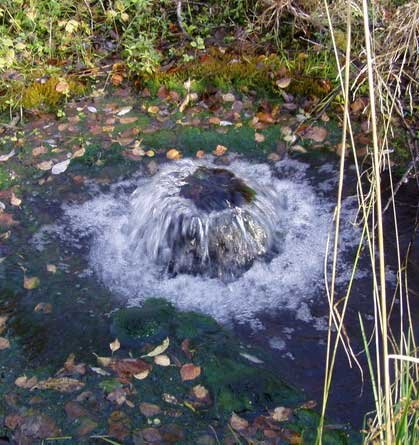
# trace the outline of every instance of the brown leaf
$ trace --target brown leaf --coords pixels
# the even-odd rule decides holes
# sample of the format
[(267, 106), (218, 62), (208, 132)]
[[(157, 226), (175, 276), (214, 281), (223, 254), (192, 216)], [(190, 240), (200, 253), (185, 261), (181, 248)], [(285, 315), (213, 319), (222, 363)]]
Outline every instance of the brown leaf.
[(0, 227), (10, 227), (13, 225), (17, 224), (19, 223), (15, 220), (14, 219), (12, 214), (5, 212), (0, 212)]
[(196, 153), (196, 157), (199, 159), (201, 159), (205, 157), (205, 152), (202, 150), (198, 150)]
[(278, 422), (281, 422), (289, 420), (293, 413), (292, 409), (284, 407), (276, 407), (272, 413), (271, 411), (271, 415), (272, 419)]
[(120, 349), (120, 345), (121, 346), (119, 341), (117, 337), (114, 341), (109, 344), (109, 346), (112, 352), (113, 353)]
[(154, 356), (154, 361), (156, 365), (162, 366), (165, 367), (170, 366), (171, 362), (169, 357), (166, 354), (162, 354), (155, 357)]
[(6, 327), (6, 323), (8, 318), (8, 316), (4, 315), (6, 316), (0, 316), (0, 334), (4, 331)]
[(138, 117), (134, 116), (128, 116), (126, 117), (120, 117), (119, 120), (121, 124), (130, 124), (136, 122), (138, 119)]
[(77, 374), (84, 375), (86, 372), (86, 365), (83, 363), (76, 364), (75, 361), (75, 354), (71, 353), (66, 360), (64, 364), (64, 366), (61, 370), (57, 372), (57, 375), (73, 374)]
[(38, 382), (33, 388), (45, 390), (46, 389), (55, 390), (60, 392), (67, 393), (77, 391), (81, 389), (85, 386), (85, 383), (75, 379), (66, 377), (62, 377), (58, 378), (49, 378), (46, 380)]
[(149, 106), (147, 110), (150, 114), (156, 114), (160, 111), (159, 107), (154, 105), (155, 106)]
[(120, 85), (123, 81), (124, 78), (123, 75), (118, 73), (113, 73), (111, 77), (111, 81), (114, 86), (116, 86)]
[(219, 125), (221, 121), (218, 117), (213, 117), (215, 116), (211, 117), (208, 120), (209, 123), (215, 125)]
[(266, 112), (260, 112), (256, 114), (256, 116), (260, 122), (271, 124), (275, 122), (275, 120), (271, 114)]
[(69, 86), (68, 82), (62, 79), (56, 85), (55, 90), (63, 94), (67, 94), (69, 91)]
[(316, 142), (323, 142), (326, 137), (327, 137), (328, 133), (328, 131), (323, 127), (314, 126), (312, 127), (308, 127), (304, 133), (303, 136), (304, 138), (312, 140)]
[(280, 88), (283, 89), (287, 88), (290, 84), (292, 79), (288, 77), (284, 77), (284, 78), (279, 79), (276, 81), (276, 85)]
[(46, 171), (50, 170), (52, 168), (53, 164), (51, 160), (47, 161), (44, 161), (40, 163), (39, 162), (36, 166), (39, 170)]
[(182, 381), (186, 381), (193, 380), (198, 377), (201, 373), (201, 368), (191, 363), (190, 363), (183, 365), (180, 371)]
[(249, 425), (248, 421), (238, 416), (237, 414), (233, 413), (230, 419), (230, 424), (233, 429), (237, 431), (241, 431), (247, 429)]
[(161, 412), (161, 408), (158, 405), (145, 402), (141, 402), (139, 406), (140, 411), (144, 416), (149, 417), (153, 417), (157, 415)]
[(132, 377), (139, 375), (146, 372), (151, 372), (152, 366), (146, 362), (140, 359), (130, 359), (125, 359), (115, 360), (110, 363), (110, 367), (117, 373), (119, 378), (122, 383), (128, 383)]
[(265, 136), (263, 134), (259, 133), (255, 133), (255, 141), (258, 143), (264, 142), (265, 140)]
[(228, 148), (222, 145), (217, 145), (213, 153), (216, 156), (221, 156), (225, 154), (228, 150)]
[(127, 399), (126, 398), (126, 393), (124, 389), (125, 388), (116, 388), (116, 389), (109, 393), (106, 399), (112, 402), (114, 402), (118, 405), (121, 405), (125, 403)]
[(42, 302), (36, 305), (34, 309), (34, 312), (41, 312), (47, 314), (52, 313), (53, 308), (51, 304), (50, 303), (46, 303)]
[(30, 389), (38, 383), (38, 380), (36, 376), (29, 378), (25, 375), (18, 377), (15, 381), (15, 385), (21, 388), (28, 389)]
[(20, 206), (22, 202), (22, 200), (15, 195), (13, 191), (12, 194), (10, 201), (11, 205), (16, 206)]

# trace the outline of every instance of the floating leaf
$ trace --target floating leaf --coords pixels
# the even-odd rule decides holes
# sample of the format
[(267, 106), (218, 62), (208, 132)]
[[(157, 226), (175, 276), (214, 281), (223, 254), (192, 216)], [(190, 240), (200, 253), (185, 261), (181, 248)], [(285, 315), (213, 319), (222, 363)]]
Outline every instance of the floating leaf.
[(9, 340), (3, 337), (0, 337), (0, 350), (4, 350), (9, 348), (10, 347), (10, 343)]
[(204, 158), (205, 156), (205, 152), (202, 150), (198, 150), (196, 153), (196, 157), (200, 159)]
[(133, 375), (135, 379), (139, 380), (143, 380), (149, 376), (150, 370), (145, 370), (141, 372)]
[(30, 290), (37, 288), (40, 284), (40, 281), (38, 277), (30, 277), (24, 276), (24, 284), (23, 284), (25, 289)]
[(141, 356), (144, 357), (154, 357), (161, 354), (165, 351), (166, 351), (170, 343), (170, 341), (168, 337), (162, 342), (162, 343), (150, 352), (148, 354)]
[(96, 357), (98, 362), (101, 366), (105, 366), (106, 367), (110, 366), (111, 362), (112, 362), (112, 358), (110, 357), (101, 357), (94, 354)]
[(97, 113), (97, 109), (93, 106), (89, 106), (88, 105), (87, 110), (92, 113)]
[(113, 353), (120, 349), (120, 345), (121, 346), (119, 341), (117, 337), (114, 341), (109, 344), (109, 346), (112, 352)]
[(259, 133), (255, 133), (255, 141), (258, 143), (264, 142), (265, 140), (265, 136), (263, 134)]
[(109, 366), (117, 373), (119, 378), (121, 382), (128, 383), (132, 376), (140, 380), (147, 377), (152, 368), (150, 364), (140, 359), (121, 359), (119, 360), (113, 360)]
[(142, 402), (139, 406), (140, 411), (144, 416), (149, 417), (153, 417), (157, 415), (161, 412), (161, 408), (157, 405), (152, 403)]
[(191, 363), (183, 365), (180, 371), (182, 381), (186, 381), (193, 380), (198, 377), (201, 373), (201, 368)]

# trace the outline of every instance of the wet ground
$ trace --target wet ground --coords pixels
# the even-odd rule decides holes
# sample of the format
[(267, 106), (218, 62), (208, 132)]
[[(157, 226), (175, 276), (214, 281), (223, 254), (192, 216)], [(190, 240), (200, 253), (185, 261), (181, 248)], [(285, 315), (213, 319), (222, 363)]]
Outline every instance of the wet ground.
[[(109, 436), (122, 443), (220, 443), (236, 443), (240, 440), (264, 440), (270, 443), (313, 443), (317, 418), (307, 400), (321, 401), (326, 332), (327, 303), (325, 299), (308, 299), (309, 317), (285, 309), (257, 314), (265, 329), (254, 330), (249, 324), (234, 322), (222, 328), (209, 318), (194, 314), (182, 314), (158, 299), (123, 321), (123, 333), (115, 320), (127, 301), (103, 285), (89, 266), (89, 243), (71, 247), (67, 240), (58, 238), (40, 250), (34, 241), (38, 232), (63, 216), (63, 204), (81, 204), (97, 193), (108, 193), (111, 184), (131, 178), (139, 170), (146, 176), (154, 176), (161, 163), (184, 156), (208, 156), (212, 151), (220, 165), (228, 164), (232, 148), (251, 162), (277, 163), (292, 144), (292, 155), (309, 164), (314, 176), (323, 164), (334, 164), (333, 150), (339, 138), (336, 122), (324, 123), (325, 134), (302, 134), (298, 147), (287, 129), (299, 124), (294, 114), (269, 112), (272, 122), (245, 103), (222, 104), (214, 113), (198, 105), (184, 114), (177, 115), (171, 103), (157, 104), (119, 93), (123, 97), (99, 98), (89, 103), (71, 104), (65, 119), (57, 122), (49, 115), (30, 122), (22, 133), (4, 140), (3, 155), (16, 151), (2, 166), (1, 202), (7, 203), (1, 217), (0, 272), (0, 316), (5, 317), (1, 334), (10, 344), (1, 351), (0, 410), (6, 436), (25, 443), (34, 443), (48, 437), (64, 437), (54, 443), (97, 443), (105, 439), (91, 436)], [(326, 443), (356, 443), (360, 438), (347, 439), (348, 430), (359, 430), (365, 412), (372, 408), (367, 377), (363, 386), (358, 368), (350, 369), (343, 353), (339, 356), (330, 404)], [(355, 352), (362, 351), (357, 318), (359, 311), (364, 315), (368, 330), (372, 311), (368, 279), (363, 279), (356, 285), (347, 327)], [(415, 211), (414, 198), (402, 189), (400, 197), (404, 249), (407, 244)], [(409, 263), (413, 271), (417, 269), (417, 242)], [(349, 169), (346, 195), (355, 194)], [(154, 356), (140, 358), (160, 345), (165, 345)], [(282, 381), (278, 376), (304, 390), (305, 395)], [(324, 169), (322, 183), (334, 173)], [(141, 324), (142, 330), (137, 333), (133, 327)], [(392, 227), (390, 218), (387, 224), (389, 234)], [(332, 197), (333, 187), (325, 192)], [(242, 417), (231, 418), (233, 411)]]

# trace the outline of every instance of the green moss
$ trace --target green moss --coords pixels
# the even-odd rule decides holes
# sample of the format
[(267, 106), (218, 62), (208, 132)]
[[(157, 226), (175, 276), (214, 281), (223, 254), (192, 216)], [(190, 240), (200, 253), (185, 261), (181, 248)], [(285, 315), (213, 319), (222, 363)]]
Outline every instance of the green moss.
[(7, 167), (4, 165), (0, 164), (0, 190), (6, 189), (12, 186), (13, 182), (8, 171)]

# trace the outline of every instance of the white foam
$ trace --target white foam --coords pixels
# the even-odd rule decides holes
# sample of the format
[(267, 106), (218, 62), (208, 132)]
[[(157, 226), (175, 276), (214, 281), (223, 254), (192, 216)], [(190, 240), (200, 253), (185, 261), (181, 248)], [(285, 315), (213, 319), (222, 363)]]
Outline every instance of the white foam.
[[(80, 205), (64, 205), (65, 214), (56, 231), (62, 239), (80, 246), (88, 240), (90, 247), (89, 259), (91, 267), (99, 279), (117, 295), (126, 300), (128, 306), (140, 305), (148, 297), (162, 297), (172, 302), (181, 310), (196, 310), (211, 315), (221, 322), (235, 321), (250, 324), (256, 329), (263, 327), (258, 318), (258, 314), (279, 309), (291, 310), (300, 320), (311, 321), (310, 301), (325, 298), (323, 278), (324, 259), (327, 236), (331, 226), (333, 203), (324, 198), (323, 193), (317, 194), (307, 175), (308, 165), (297, 161), (286, 160), (278, 162), (273, 169), (266, 164), (253, 164), (236, 159), (228, 168), (256, 189), (267, 188), (280, 197), (279, 219), (284, 235), (282, 250), (268, 263), (256, 261), (250, 269), (233, 282), (225, 283), (218, 279), (181, 274), (169, 279), (148, 257), (139, 254), (136, 258), (127, 252), (127, 240), (123, 228), (132, 217), (130, 210), (131, 190), (137, 185), (136, 200), (143, 190), (153, 194), (152, 183), (158, 188), (159, 171), (153, 178), (136, 176), (131, 181), (115, 184), (107, 194), (98, 194), (90, 200)], [(350, 222), (350, 209), (354, 203), (347, 201), (344, 207), (347, 213), (344, 220), (341, 248), (349, 251), (356, 242), (356, 234)], [(188, 165), (211, 165), (211, 161), (185, 160), (163, 166), (161, 171), (175, 170)], [(340, 271), (347, 269), (347, 265), (341, 262)], [(41, 236), (37, 236), (37, 241), (40, 246)], [(52, 228), (47, 228), (48, 236)]]

